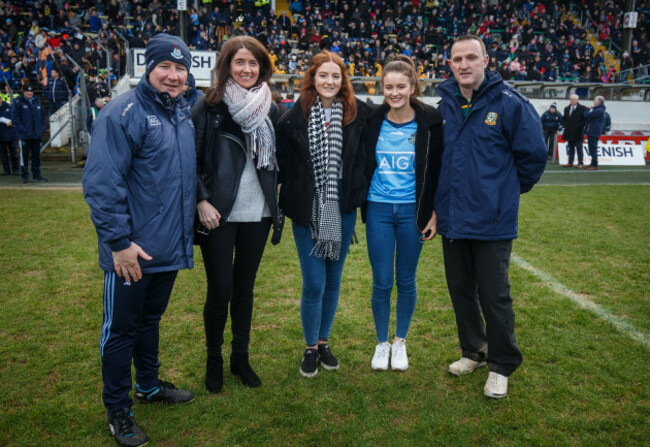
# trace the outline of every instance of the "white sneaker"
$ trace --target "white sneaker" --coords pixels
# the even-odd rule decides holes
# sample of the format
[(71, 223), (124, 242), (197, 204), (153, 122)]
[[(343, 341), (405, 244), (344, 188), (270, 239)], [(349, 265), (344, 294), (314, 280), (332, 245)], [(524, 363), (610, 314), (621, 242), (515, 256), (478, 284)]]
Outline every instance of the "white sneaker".
[(391, 345), (389, 342), (384, 342), (376, 345), (375, 353), (372, 359), (371, 366), (372, 370), (387, 370), (389, 365), (389, 361)]
[(397, 371), (404, 371), (408, 369), (408, 359), (406, 351), (405, 340), (403, 339), (399, 339), (392, 344), (391, 369)]
[(486, 397), (498, 399), (503, 398), (507, 395), (508, 381), (508, 377), (502, 375), (495, 372), (490, 372), (484, 388), (484, 394)]
[(449, 367), (449, 373), (458, 376), (469, 374), (473, 372), (477, 369), (486, 366), (486, 362), (481, 362), (475, 361), (465, 357), (462, 357), (461, 359), (453, 363)]

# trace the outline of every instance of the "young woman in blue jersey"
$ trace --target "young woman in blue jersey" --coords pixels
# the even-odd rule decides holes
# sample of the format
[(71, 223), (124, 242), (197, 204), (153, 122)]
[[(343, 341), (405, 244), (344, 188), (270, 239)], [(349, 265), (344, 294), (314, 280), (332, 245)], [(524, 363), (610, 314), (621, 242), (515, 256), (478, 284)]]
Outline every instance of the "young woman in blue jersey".
[[(419, 100), (421, 90), (413, 62), (407, 56), (399, 56), (384, 67), (382, 81), (385, 103), (375, 110), (368, 123), (366, 140), (369, 150), (366, 174), (371, 181), (367, 198), (366, 219), (366, 234), (369, 257), (373, 273), (372, 307), (378, 342), (371, 364), (373, 370), (388, 370), (389, 364), (393, 370), (403, 371), (409, 368), (405, 342), (416, 304), (416, 270), (423, 243), (436, 235), (436, 217), (433, 206), (433, 199), (439, 173), (442, 150), (442, 121), (437, 111)], [(389, 343), (389, 325), (393, 277), (397, 285), (396, 328), (393, 344)]]

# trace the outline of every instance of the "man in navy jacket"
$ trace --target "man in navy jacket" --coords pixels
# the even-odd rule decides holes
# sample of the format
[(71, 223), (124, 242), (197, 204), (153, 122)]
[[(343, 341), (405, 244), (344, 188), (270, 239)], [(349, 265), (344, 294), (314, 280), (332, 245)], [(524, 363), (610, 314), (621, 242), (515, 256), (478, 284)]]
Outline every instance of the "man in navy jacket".
[(84, 193), (98, 237), (100, 267), (104, 270), (104, 320), (100, 343), (104, 387), (103, 400), (108, 413), (108, 425), (118, 444), (128, 446), (144, 445), (149, 439), (136, 423), (131, 410), (131, 364), (135, 364), (136, 376), (135, 399), (144, 402), (187, 403), (194, 399), (193, 393), (177, 389), (173, 384), (159, 380), (158, 371), (159, 322), (166, 308), (178, 270), (193, 267), (193, 226), (196, 203), (196, 157), (190, 107), (181, 95), (191, 64), (190, 51), (180, 38), (161, 33), (149, 41), (145, 53), (146, 73), (134, 90), (121, 95), (107, 104), (92, 126), (92, 138), (83, 178)]
[(586, 170), (598, 170), (598, 142), (605, 126), (605, 112), (606, 108), (604, 104), (605, 101), (603, 96), (596, 96), (594, 100), (594, 106), (588, 108), (584, 110), (585, 125), (585, 129), (588, 139), (588, 149), (591, 160), (590, 166), (587, 167)]
[(16, 145), (16, 136), (15, 129), (11, 120), (11, 107), (9, 103), (4, 101), (4, 97), (0, 95), (0, 151), (3, 167), (2, 175), (18, 174), (19, 166), (19, 162)]
[(514, 317), (508, 272), (513, 239), (517, 238), (519, 196), (532, 188), (542, 175), (548, 158), (539, 116), (528, 100), (504, 82), (497, 72), (485, 72), (489, 59), (483, 42), (474, 35), (465, 35), (453, 44), (449, 64), (454, 76), (441, 84), (436, 90), (442, 98), (438, 108), (442, 116), (445, 147), (443, 152), (440, 178), (434, 201), (439, 233), (442, 237), (447, 284), (455, 311), (462, 358), (450, 365), (449, 372), (455, 375), (468, 374), (487, 363), (490, 372), (483, 391), (487, 397), (501, 398), (507, 395), (508, 378), (523, 360), (514, 335)]
[(50, 102), (50, 116), (54, 113), (66, 103), (68, 99), (67, 88), (65, 84), (65, 80), (61, 78), (58, 69), (52, 67), (50, 78), (46, 87), (45, 88), (45, 92), (49, 102)]
[(21, 145), (21, 174), (23, 183), (27, 183), (29, 179), (28, 165), (30, 157), (32, 162), (32, 173), (33, 181), (38, 182), (44, 182), (48, 181), (41, 174), (40, 167), (41, 163), (40, 158), (40, 147), (41, 139), (46, 127), (46, 119), (44, 109), (39, 99), (35, 96), (32, 88), (29, 84), (25, 84), (22, 93), (12, 104), (12, 117), (11, 119), (16, 130), (16, 136)]

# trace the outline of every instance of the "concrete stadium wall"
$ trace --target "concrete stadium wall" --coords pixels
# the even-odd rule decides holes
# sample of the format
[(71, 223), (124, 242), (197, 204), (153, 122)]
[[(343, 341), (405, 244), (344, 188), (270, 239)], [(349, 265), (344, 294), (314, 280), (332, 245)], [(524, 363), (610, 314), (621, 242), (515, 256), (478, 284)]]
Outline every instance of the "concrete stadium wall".
[[(650, 133), (650, 102), (616, 101), (606, 101), (605, 105), (612, 120), (612, 131), (641, 131)], [(558, 109), (562, 114), (565, 107), (569, 104), (569, 100), (541, 99), (530, 99), (531, 102), (540, 116), (549, 108), (552, 103), (556, 103)], [(383, 97), (379, 96), (357, 95), (358, 99), (365, 100), (369, 97), (376, 104), (383, 102)], [(435, 106), (440, 101), (440, 97), (423, 97), (425, 103)], [(593, 100), (581, 100), (580, 103), (586, 106), (593, 106)]]

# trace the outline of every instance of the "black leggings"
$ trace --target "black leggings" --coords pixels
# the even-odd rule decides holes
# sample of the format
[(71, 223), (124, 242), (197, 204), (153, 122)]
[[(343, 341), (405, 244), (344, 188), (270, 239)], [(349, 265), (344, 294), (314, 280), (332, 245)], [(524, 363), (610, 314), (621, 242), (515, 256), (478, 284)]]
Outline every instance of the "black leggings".
[(264, 250), (271, 225), (271, 218), (263, 218), (261, 222), (241, 222), (225, 223), (210, 232), (201, 246), (208, 286), (204, 312), (204, 321), (208, 354), (219, 353), (224, 341), (224, 331), (228, 315), (228, 309), (230, 304), (231, 327), (233, 335), (232, 346), (232, 353), (247, 353), (250, 337), (253, 303), (253, 292), (256, 275)]

